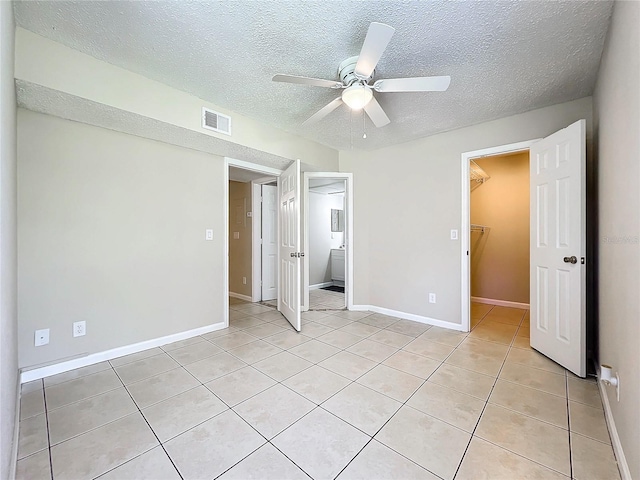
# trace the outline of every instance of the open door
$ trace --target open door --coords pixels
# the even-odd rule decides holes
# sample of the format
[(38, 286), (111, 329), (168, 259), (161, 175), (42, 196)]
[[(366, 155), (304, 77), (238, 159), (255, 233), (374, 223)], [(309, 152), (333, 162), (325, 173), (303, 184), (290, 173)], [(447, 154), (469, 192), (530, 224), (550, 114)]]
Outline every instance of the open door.
[(262, 238), (261, 253), (261, 270), (262, 274), (261, 297), (263, 301), (273, 300), (277, 298), (277, 283), (278, 279), (277, 270), (278, 266), (277, 259), (278, 253), (277, 230), (277, 223), (278, 219), (277, 214), (278, 202), (277, 195), (277, 187), (270, 185), (261, 185), (262, 200), (261, 209)]
[(279, 246), (279, 255), (280, 267), (278, 297), (278, 308), (296, 330), (301, 331), (301, 281), (300, 268), (301, 258), (304, 254), (300, 252), (300, 161), (298, 159), (282, 173), (278, 179), (280, 223)]
[(530, 150), (531, 208), (530, 214), (531, 228), (530, 300), (531, 304), (531, 324), (530, 343), (532, 347), (579, 376), (586, 377), (585, 251), (586, 247), (585, 175), (586, 153), (586, 120), (581, 120), (532, 145)]

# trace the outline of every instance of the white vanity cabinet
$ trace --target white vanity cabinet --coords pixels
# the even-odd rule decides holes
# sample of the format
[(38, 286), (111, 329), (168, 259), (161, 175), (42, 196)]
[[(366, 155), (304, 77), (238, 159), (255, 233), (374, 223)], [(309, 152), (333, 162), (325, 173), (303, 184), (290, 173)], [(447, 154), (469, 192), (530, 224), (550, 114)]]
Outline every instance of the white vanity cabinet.
[(345, 249), (331, 249), (331, 279), (338, 285), (344, 285), (345, 277)]

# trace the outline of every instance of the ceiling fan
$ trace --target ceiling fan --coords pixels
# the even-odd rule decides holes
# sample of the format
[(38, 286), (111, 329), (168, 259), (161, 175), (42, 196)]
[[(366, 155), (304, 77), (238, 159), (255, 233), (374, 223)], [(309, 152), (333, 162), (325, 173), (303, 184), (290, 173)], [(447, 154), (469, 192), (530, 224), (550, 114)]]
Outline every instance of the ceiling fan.
[(320, 120), (344, 103), (353, 110), (364, 109), (376, 127), (382, 127), (390, 123), (390, 120), (374, 96), (374, 91), (378, 93), (395, 92), (413, 92), (446, 91), (449, 86), (451, 80), (450, 76), (439, 76), (390, 79), (380, 79), (371, 84), (375, 72), (375, 68), (395, 31), (394, 27), (373, 21), (370, 25), (359, 55), (347, 59), (340, 63), (338, 70), (339, 81), (280, 74), (274, 76), (272, 81), (331, 88), (342, 91), (341, 95), (322, 108), (305, 121), (302, 125), (310, 125)]

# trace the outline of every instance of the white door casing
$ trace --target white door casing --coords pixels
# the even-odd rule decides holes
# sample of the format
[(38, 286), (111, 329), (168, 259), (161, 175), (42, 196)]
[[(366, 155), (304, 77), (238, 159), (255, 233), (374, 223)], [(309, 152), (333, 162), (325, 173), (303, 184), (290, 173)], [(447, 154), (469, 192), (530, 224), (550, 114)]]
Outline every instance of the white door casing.
[(279, 254), (280, 264), (279, 273), (278, 308), (296, 330), (301, 331), (301, 306), (300, 302), (301, 282), (300, 266), (301, 262), (300, 241), (300, 161), (297, 160), (278, 177), (279, 205)]
[(277, 262), (278, 252), (277, 231), (277, 213), (278, 203), (276, 186), (262, 185), (262, 200), (261, 209), (262, 213), (261, 217), (262, 223), (262, 248), (261, 252), (262, 272), (262, 284), (261, 288), (263, 301), (272, 300), (277, 298), (278, 267)]
[(585, 183), (586, 148), (586, 120), (581, 120), (531, 145), (530, 153), (530, 184), (531, 192), (530, 215), (531, 234), (530, 241), (530, 303), (531, 307), (530, 332), (530, 343), (532, 347), (582, 378), (586, 375), (586, 359), (585, 266), (583, 262), (586, 249), (586, 206)]

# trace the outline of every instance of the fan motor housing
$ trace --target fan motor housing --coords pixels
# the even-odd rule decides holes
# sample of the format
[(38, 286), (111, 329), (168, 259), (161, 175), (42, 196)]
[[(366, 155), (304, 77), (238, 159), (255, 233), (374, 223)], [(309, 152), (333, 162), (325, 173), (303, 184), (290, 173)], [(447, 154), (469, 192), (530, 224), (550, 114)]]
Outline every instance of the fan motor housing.
[(338, 73), (339, 77), (345, 86), (350, 86), (356, 83), (363, 82), (368, 84), (375, 74), (375, 69), (369, 77), (365, 79), (361, 79), (356, 76), (354, 72), (359, 56), (354, 56), (347, 59), (340, 63), (338, 69)]

